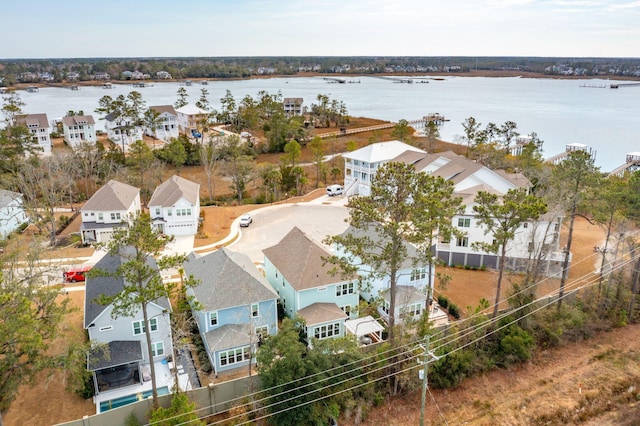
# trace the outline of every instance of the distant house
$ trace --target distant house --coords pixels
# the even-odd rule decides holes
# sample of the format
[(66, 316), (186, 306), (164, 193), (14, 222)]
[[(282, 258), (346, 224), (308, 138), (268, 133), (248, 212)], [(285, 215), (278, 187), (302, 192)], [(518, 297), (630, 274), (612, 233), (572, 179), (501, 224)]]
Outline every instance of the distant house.
[[(127, 316), (112, 317), (113, 305), (100, 305), (97, 300), (103, 296), (110, 297), (120, 294), (128, 284), (123, 277), (112, 275), (125, 260), (120, 256), (112, 256), (108, 254), (97, 262), (94, 268), (107, 272), (108, 276), (87, 277), (85, 285), (84, 327), (88, 332), (90, 341), (96, 343), (88, 356), (88, 370), (92, 372), (95, 389), (95, 400), (98, 413), (117, 407), (115, 399), (119, 401), (126, 400), (125, 396), (133, 396), (133, 401), (137, 400), (136, 395), (151, 391), (151, 373), (150, 362), (154, 363), (157, 385), (160, 394), (168, 393), (173, 387), (173, 377), (165, 360), (173, 354), (172, 336), (170, 320), (171, 305), (165, 296), (147, 304), (148, 321), (145, 325), (141, 308), (135, 309)], [(154, 358), (149, 360), (145, 329), (151, 330), (151, 344)], [(157, 269), (154, 258), (148, 258), (149, 265)]]
[(151, 217), (154, 228), (160, 233), (168, 235), (195, 235), (198, 229), (200, 210), (199, 184), (175, 175), (156, 188), (148, 204)]
[(80, 229), (83, 244), (107, 243), (116, 229), (121, 227), (128, 226), (127, 220), (133, 215), (138, 215), (141, 211), (140, 189), (111, 179), (91, 197), (80, 210), (82, 221)]
[(84, 142), (95, 144), (97, 140), (96, 134), (95, 121), (91, 115), (86, 116), (82, 115), (75, 115), (73, 116), (65, 116), (62, 120), (64, 137), (64, 141), (70, 146), (74, 148)]
[(209, 114), (207, 111), (192, 104), (188, 104), (176, 110), (178, 120), (179, 132), (189, 136), (192, 134), (192, 130), (196, 130), (202, 128), (202, 122), (207, 118)]
[(105, 128), (108, 138), (120, 148), (126, 152), (131, 144), (138, 140), (143, 140), (143, 129), (141, 126), (132, 124), (130, 120), (114, 113), (105, 115)]
[(52, 150), (52, 143), (50, 137), (50, 126), (46, 113), (19, 115), (17, 118), (17, 122), (27, 127), (31, 134), (33, 140), (41, 150), (43, 155), (50, 155)]
[(277, 333), (277, 296), (247, 255), (233, 252), (224, 247), (218, 250), (203, 256), (192, 254), (184, 264), (185, 275), (194, 277), (198, 284), (187, 289), (187, 294), (193, 297), (193, 301), (199, 304), (200, 309), (194, 310), (193, 315), (197, 320), (199, 331), (214, 371), (218, 373), (246, 366), (255, 362), (253, 354), (262, 340)]
[(109, 74), (105, 72), (97, 72), (91, 76), (93, 80), (110, 80), (111, 78), (110, 74)]
[(178, 137), (178, 115), (175, 109), (172, 105), (162, 105), (158, 106), (151, 106), (149, 108), (159, 113), (157, 127), (153, 129), (145, 126), (145, 133), (149, 136), (165, 141)]
[(284, 98), (283, 103), (284, 112), (286, 116), (302, 115), (303, 110), (302, 107), (303, 102), (303, 98)]
[(332, 254), (311, 239), (295, 226), (278, 244), (264, 250), (264, 267), (267, 280), (278, 294), (281, 305), (287, 315), (292, 318), (299, 316), (305, 320), (308, 338), (321, 339), (345, 336), (345, 320), (358, 317), (357, 309), (359, 298), (358, 277), (353, 276), (346, 279), (338, 275), (334, 276), (330, 273), (334, 266), (322, 260)]
[(23, 198), (22, 194), (9, 191), (4, 189), (0, 189), (0, 239), (3, 239), (16, 230), (24, 223), (28, 220), (26, 213), (23, 207)]
[(159, 79), (172, 79), (172, 75), (169, 72), (165, 71), (158, 71), (156, 74), (156, 78)]

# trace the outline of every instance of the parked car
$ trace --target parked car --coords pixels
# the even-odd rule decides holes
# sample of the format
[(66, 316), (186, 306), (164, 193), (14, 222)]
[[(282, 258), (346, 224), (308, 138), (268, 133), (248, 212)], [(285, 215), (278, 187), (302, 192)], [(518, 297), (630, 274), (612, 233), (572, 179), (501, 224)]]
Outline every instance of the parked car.
[(64, 282), (81, 282), (85, 281), (85, 273), (91, 269), (91, 266), (82, 266), (80, 267), (72, 268), (64, 272), (63, 273), (63, 278)]
[(239, 223), (240, 227), (247, 227), (252, 223), (252, 219), (251, 215), (247, 214), (244, 214), (244, 215), (240, 217), (240, 221)]
[(335, 184), (327, 187), (326, 192), (327, 190), (327, 195), (331, 196), (342, 195), (343, 193), (343, 188), (341, 185)]

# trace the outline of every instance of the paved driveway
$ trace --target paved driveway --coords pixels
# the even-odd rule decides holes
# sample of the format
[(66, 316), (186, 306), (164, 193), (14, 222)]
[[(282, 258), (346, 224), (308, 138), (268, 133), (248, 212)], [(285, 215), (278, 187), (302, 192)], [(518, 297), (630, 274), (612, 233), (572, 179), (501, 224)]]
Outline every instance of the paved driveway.
[(277, 244), (295, 225), (317, 242), (321, 242), (326, 236), (340, 234), (349, 226), (344, 220), (348, 217), (348, 210), (344, 207), (345, 201), (342, 197), (329, 198), (327, 195), (308, 203), (288, 204), (275, 206), (262, 209), (252, 212), (253, 222), (249, 227), (240, 229), (240, 238), (234, 243), (227, 247), (231, 250), (247, 254), (253, 262), (263, 262), (262, 250)]

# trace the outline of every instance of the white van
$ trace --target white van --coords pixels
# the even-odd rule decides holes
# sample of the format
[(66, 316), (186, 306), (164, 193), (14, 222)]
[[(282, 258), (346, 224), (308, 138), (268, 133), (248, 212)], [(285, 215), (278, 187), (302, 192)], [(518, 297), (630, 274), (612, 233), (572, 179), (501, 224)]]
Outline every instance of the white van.
[(343, 188), (341, 185), (335, 184), (327, 187), (326, 191), (328, 196), (342, 195), (343, 193)]

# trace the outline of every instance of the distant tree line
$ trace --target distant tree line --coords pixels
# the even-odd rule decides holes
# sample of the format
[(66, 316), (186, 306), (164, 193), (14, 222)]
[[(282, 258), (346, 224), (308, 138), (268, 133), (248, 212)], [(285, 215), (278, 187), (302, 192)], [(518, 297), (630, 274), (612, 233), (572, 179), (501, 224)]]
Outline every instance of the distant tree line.
[(385, 73), (467, 72), (474, 70), (518, 71), (549, 74), (594, 76), (599, 75), (640, 76), (640, 58), (562, 58), (498, 57), (382, 57), (222, 57), (204, 58), (88, 58), (66, 59), (6, 59), (0, 61), (0, 85), (8, 86), (24, 80), (25, 73), (36, 74), (28, 78), (32, 81), (40, 73), (47, 73), (47, 81), (64, 82), (70, 72), (77, 73), (80, 81), (90, 80), (96, 73), (107, 73), (115, 80), (122, 79), (123, 71), (137, 71), (155, 78), (158, 71), (166, 71), (175, 79), (198, 78), (246, 78), (257, 75), (293, 75), (304, 72), (355, 74), (361, 75)]

